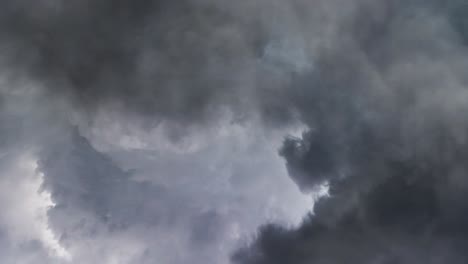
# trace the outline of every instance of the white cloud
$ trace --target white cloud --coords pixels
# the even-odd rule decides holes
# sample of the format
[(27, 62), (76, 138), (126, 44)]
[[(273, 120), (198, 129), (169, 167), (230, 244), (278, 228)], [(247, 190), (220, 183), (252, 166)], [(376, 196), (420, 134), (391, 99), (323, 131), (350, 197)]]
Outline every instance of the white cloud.
[(10, 244), (19, 247), (23, 244), (32, 241), (39, 241), (48, 253), (50, 257), (65, 260), (71, 260), (70, 254), (63, 248), (55, 235), (49, 227), (47, 212), (50, 208), (54, 206), (49, 193), (41, 188), (43, 180), (43, 175), (37, 171), (37, 160), (32, 153), (22, 153), (18, 155), (7, 155), (2, 158), (2, 168), (0, 171), (0, 183), (1, 189), (0, 196), (2, 211), (0, 215), (0, 227), (5, 230), (8, 236)]

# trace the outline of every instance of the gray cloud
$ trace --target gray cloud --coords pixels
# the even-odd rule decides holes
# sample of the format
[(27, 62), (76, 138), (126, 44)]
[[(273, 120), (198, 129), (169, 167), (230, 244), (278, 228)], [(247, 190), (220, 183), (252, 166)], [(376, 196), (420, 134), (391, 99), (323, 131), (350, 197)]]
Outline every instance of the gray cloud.
[[(155, 259), (160, 263), (222, 263), (228, 261), (229, 252), (244, 234), (253, 230), (267, 218), (294, 221), (308, 206), (309, 199), (303, 199), (282, 175), (284, 171), (271, 146), (274, 137), (265, 136), (259, 144), (250, 139), (251, 135), (234, 139), (222, 137), (211, 143), (213, 138), (201, 138), (205, 145), (200, 151), (157, 149), (153, 144), (170, 146), (185, 140), (199, 144), (198, 138), (191, 136), (213, 130), (211, 135), (230, 134), (230, 129), (243, 129), (238, 120), (255, 119), (254, 86), (267, 80), (271, 84), (284, 77), (266, 78), (268, 72), (289, 71), (288, 67), (296, 67), (286, 58), (275, 58), (271, 63), (261, 57), (267, 40), (260, 28), (266, 13), (259, 20), (246, 13), (248, 6), (207, 1), (98, 1), (74, 1), (66, 3), (55, 1), (8, 1), (3, 3), (0, 13), (0, 60), (2, 68), (2, 109), (0, 117), (9, 125), (0, 127), (5, 155), (15, 152), (31, 152), (31, 162), (38, 165), (38, 172), (43, 174), (40, 184), (31, 189), (31, 193), (43, 192), (49, 194), (55, 205), (41, 210), (47, 212), (46, 222), (51, 240), (68, 253), (73, 263), (153, 263)], [(132, 137), (125, 131), (109, 132), (111, 125), (135, 125), (130, 132), (139, 135), (123, 148), (117, 140)], [(277, 202), (279, 194), (301, 204), (291, 207), (287, 199)], [(167, 128), (163, 138), (151, 133), (162, 127)], [(40, 252), (48, 257), (43, 263), (53, 263), (54, 256), (49, 256), (46, 248)], [(98, 150), (95, 145), (107, 145), (112, 153)], [(229, 124), (231, 120), (218, 122), (229, 114), (236, 124)], [(260, 158), (248, 158), (246, 153), (258, 153)], [(25, 241), (37, 240), (44, 247), (45, 242), (33, 236)], [(77, 131), (70, 134), (70, 126), (78, 125)], [(17, 238), (8, 238), (5, 243), (14, 244)], [(25, 251), (22, 257), (28, 258), (33, 254)], [(4, 257), (5, 262), (19, 261)], [(252, 128), (255, 132), (263, 129), (259, 126)], [(260, 69), (274, 63), (271, 69)], [(265, 57), (275, 57), (270, 51)], [(233, 186), (246, 189), (236, 191)], [(232, 155), (225, 151), (236, 150)], [(0, 226), (9, 226), (1, 221)], [(251, 6), (257, 11), (262, 8)], [(111, 122), (102, 124), (103, 119)], [(256, 136), (263, 136), (261, 130)]]
[(129, 131), (115, 129), (116, 122), (127, 123), (123, 117), (91, 127), (70, 128), (67, 104), (49, 102), (49, 98), (26, 87), (1, 91), (5, 99), (0, 116), (5, 125), (1, 127), (3, 142), (0, 162), (0, 184), (4, 201), (1, 205), (0, 229), (8, 233), (1, 242), (6, 244), (1, 260), (6, 263), (37, 261), (44, 263), (111, 263), (116, 260), (122, 263), (153, 263), (155, 259), (162, 263), (229, 263), (229, 254), (244, 237), (268, 218), (288, 223), (296, 223), (312, 201), (298, 193), (294, 185), (288, 181), (282, 160), (275, 154), (284, 132), (271, 133), (252, 123), (248, 126), (226, 122), (200, 131), (193, 131), (181, 141), (168, 140), (166, 130), (142, 130), (138, 127)]
[[(267, 218), (293, 222), (293, 217), (287, 217), (293, 212), (299, 217), (310, 204), (304, 198), (303, 205), (296, 205), (296, 211), (287, 202), (269, 205), (269, 200), (279, 193), (297, 202), (301, 200), (293, 185), (269, 183), (273, 178), (280, 182), (283, 173), (274, 173), (282, 163), (275, 164), (269, 159), (253, 161), (249, 165), (228, 163), (236, 161), (238, 153), (215, 161), (217, 151), (226, 151), (231, 143), (224, 141), (228, 146), (200, 151), (192, 153), (176, 154), (167, 150), (158, 155), (158, 151), (140, 150), (115, 150), (108, 155), (99, 152), (76, 131), (70, 134), (63, 133), (61, 139), (56, 139), (54, 144), (46, 147), (41, 151), (38, 169), (44, 174), (43, 188), (49, 191), (56, 206), (48, 210), (49, 223), (63, 246), (69, 250), (73, 263), (90, 262), (102, 259), (107, 262), (116, 257), (113, 247), (122, 248), (120, 262), (152, 263), (156, 258), (163, 263), (228, 263), (228, 257), (241, 238), (251, 232)], [(258, 192), (257, 188), (276, 188), (269, 191)], [(125, 252), (127, 242), (132, 247), (134, 251)], [(109, 239), (120, 241), (115, 244), (107, 245)], [(120, 169), (118, 165), (134, 169), (127, 171)], [(248, 151), (265, 154), (263, 149)], [(272, 173), (261, 167), (272, 167)], [(253, 183), (258, 186), (244, 188)], [(239, 176), (252, 177), (244, 180)]]
[[(276, 140), (299, 122), (308, 128), (300, 137), (287, 137), (280, 151), (292, 180), (308, 196), (324, 183), (330, 187), (330, 197), (322, 198), (298, 228), (267, 225), (258, 231), (258, 237), (234, 254), (234, 263), (423, 263), (464, 263), (466, 258), (462, 245), (466, 244), (465, 167), (467, 79), (465, 4), (458, 1), (372, 1), (368, 0), (266, 1), (243, 3), (205, 0), (169, 1), (21, 1), (2, 2), (0, 25), (1, 99), (0, 126), (3, 167), (6, 171), (11, 157), (12, 168), (22, 168), (22, 153), (29, 153), (27, 161), (39, 166), (27, 175), (43, 175), (29, 194), (48, 193), (56, 206), (34, 205), (48, 215), (29, 237), (18, 231), (0, 242), (14, 246), (4, 248), (7, 264), (25, 248), (22, 259), (39, 254), (47, 264), (55, 261), (49, 251), (66, 250), (74, 263), (154, 263), (228, 263), (229, 252), (262, 222), (279, 220), (289, 221), (311, 207), (288, 182), (277, 154)], [(0, 228), (8, 230), (24, 224), (3, 218)], [(6, 192), (14, 201), (28, 209), (13, 193)], [(14, 179), (2, 176), (6, 185)], [(15, 211), (5, 215), (19, 217)], [(33, 178), (20, 176), (28, 183)]]
[[(316, 11), (308, 4), (297, 0), (287, 4), (280, 1), (260, 1), (254, 4), (234, 4), (227, 1), (142, 1), (73, 1), (65, 4), (57, 1), (9, 1), (4, 4), (2, 25), (4, 29), (0, 37), (3, 46), (2, 63), (13, 70), (15, 78), (24, 74), (42, 84), (45, 94), (51, 98), (65, 99), (74, 109), (93, 122), (95, 113), (103, 109), (135, 114), (139, 118), (145, 117), (146, 126), (154, 126), (162, 122), (183, 123), (208, 123), (222, 111), (232, 112), (234, 121), (244, 120), (260, 114), (270, 124), (284, 124), (294, 119), (295, 109), (288, 87), (297, 74), (310, 71), (313, 67), (315, 53), (329, 40), (328, 31), (315, 24), (322, 18), (333, 23), (333, 13), (320, 6)], [(299, 9), (310, 10), (314, 16), (309, 18), (307, 14), (300, 13)], [(313, 25), (306, 29), (308, 23)]]
[(342, 41), (323, 55), (323, 62), (316, 63), (317, 75), (307, 76), (305, 83), (311, 96), (304, 96), (302, 115), (311, 129), (300, 138), (287, 138), (281, 152), (286, 160), (290, 175), (305, 193), (324, 183), (330, 186), (330, 197), (323, 198), (317, 203), (313, 214), (306, 218), (300, 227), (291, 229), (272, 224), (260, 229), (258, 237), (248, 246), (238, 251), (232, 259), (238, 263), (465, 263), (467, 256), (462, 246), (466, 244), (466, 223), (467, 209), (463, 202), (466, 191), (466, 142), (467, 124), (463, 117), (466, 110), (466, 50), (463, 27), (459, 15), (466, 11), (466, 5), (453, 2), (445, 4), (417, 2), (354, 1), (356, 11), (338, 35)]
[(110, 105), (157, 119), (161, 117), (182, 121), (199, 119), (225, 104), (237, 105), (240, 98), (236, 96), (241, 77), (250, 79), (249, 75), (260, 46), (254, 22), (244, 20), (216, 3), (208, 1), (143, 1), (74, 1), (66, 3), (55, 1), (9, 1), (3, 5), (3, 32), (1, 38), (7, 52), (6, 62), (21, 68), (31, 76), (47, 83), (47, 92), (53, 95), (65, 96), (80, 109), (92, 113), (103, 106)]

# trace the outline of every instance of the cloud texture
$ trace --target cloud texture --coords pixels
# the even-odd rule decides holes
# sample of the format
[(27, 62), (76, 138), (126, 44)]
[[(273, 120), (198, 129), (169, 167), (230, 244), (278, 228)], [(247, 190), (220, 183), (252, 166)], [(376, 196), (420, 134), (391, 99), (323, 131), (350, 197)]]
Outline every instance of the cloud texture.
[(464, 72), (466, 61), (465, 30), (460, 25), (467, 7), (459, 3), (429, 5), (425, 2), (356, 2), (356, 12), (351, 17), (351, 21), (343, 25), (347, 30), (339, 35), (342, 40), (337, 49), (332, 49), (324, 58), (324, 64), (318, 67), (317, 76), (308, 77), (309, 91), (316, 91), (314, 103), (304, 112), (311, 129), (300, 138), (290, 138), (286, 140), (281, 152), (286, 160), (291, 177), (304, 192), (311, 191), (315, 186), (325, 183), (330, 186), (329, 197), (321, 199), (315, 207), (314, 213), (307, 217), (299, 228), (290, 229), (275, 225), (268, 225), (260, 229), (257, 240), (233, 256), (236, 263), (465, 263), (467, 256), (463, 248), (466, 243), (466, 227), (467, 208), (465, 203), (466, 187), (466, 146), (467, 124), (464, 117), (466, 110), (466, 78)]
[[(138, 0), (97, 1), (7, 0), (0, 7), (0, 148), (1, 185), (6, 200), (0, 220), (0, 241), (5, 263), (179, 263), (237, 263), (241, 264), (286, 263), (465, 263), (468, 257), (463, 248), (467, 242), (466, 169), (468, 124), (465, 117), (468, 108), (467, 5), (461, 1), (339, 0), (290, 1), (259, 0), (243, 3), (221, 0), (192, 0), (170, 1)], [(314, 205), (313, 198), (328, 188), (328, 193)], [(25, 224), (14, 219), (33, 218)], [(8, 191), (8, 185), (18, 189), (18, 193)], [(309, 214), (296, 226), (307, 210)]]

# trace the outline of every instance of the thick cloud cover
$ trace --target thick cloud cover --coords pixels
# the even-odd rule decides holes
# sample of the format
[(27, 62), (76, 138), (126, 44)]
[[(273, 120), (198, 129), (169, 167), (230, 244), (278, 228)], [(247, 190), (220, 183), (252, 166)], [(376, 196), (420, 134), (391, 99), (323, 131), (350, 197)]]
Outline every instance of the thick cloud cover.
[(465, 202), (467, 190), (467, 140), (468, 124), (465, 116), (467, 112), (466, 47), (462, 16), (467, 13), (466, 4), (452, 2), (444, 4), (410, 1), (355, 1), (356, 9), (349, 22), (343, 26), (346, 30), (339, 35), (343, 41), (325, 55), (323, 65), (318, 65), (317, 75), (308, 76), (305, 84), (314, 95), (305, 99), (311, 105), (303, 111), (311, 130), (299, 138), (290, 138), (286, 140), (281, 152), (285, 159), (291, 176), (302, 190), (306, 192), (323, 183), (330, 185), (329, 197), (321, 199), (315, 207), (314, 213), (307, 217), (299, 228), (288, 229), (277, 225), (267, 225), (260, 230), (257, 239), (233, 256), (235, 263), (465, 263), (468, 257), (466, 253), (468, 208)]
[[(466, 263), (465, 251), (468, 209), (464, 202), (467, 189), (465, 162), (468, 124), (464, 118), (468, 106), (467, 5), (461, 1), (343, 0), (259, 0), (240, 3), (224, 0), (187, 0), (177, 1), (133, 0), (101, 1), (7, 0), (0, 3), (0, 148), (0, 172), (3, 200), (0, 221), (1, 263), (230, 263)], [(314, 205), (312, 196), (328, 188), (330, 193)], [(280, 221), (260, 228), (252, 241), (245, 241), (261, 224)], [(304, 213), (315, 208), (299, 226), (293, 227)]]
[[(74, 120), (67, 117), (68, 104), (49, 103), (49, 96), (42, 97), (29, 89), (19, 89), (14, 92), (4, 91), (5, 100), (0, 117), (5, 125), (0, 130), (3, 138), (1, 159), (2, 213), (0, 220), (3, 263), (152, 263), (228, 263), (230, 254), (242, 240), (268, 219), (293, 224), (298, 222), (311, 203), (311, 199), (301, 195), (289, 180), (282, 160), (276, 153), (285, 132), (274, 133), (266, 132), (253, 123), (249, 125), (221, 124), (217, 127), (192, 133), (178, 142), (168, 139), (165, 129), (152, 131), (136, 128), (128, 133), (113, 119), (106, 121), (99, 117), (99, 126), (74, 128), (68, 124)], [(120, 123), (128, 123), (123, 118)]]
[[(283, 49), (282, 53), (288, 52), (282, 43), (271, 47), (267, 45), (272, 34), (283, 34), (279, 28), (277, 32), (268, 32), (264, 21), (270, 13), (262, 15), (262, 11), (269, 3), (233, 4), (228, 1), (200, 1), (196, 0), (170, 1), (139, 0), (135, 1), (105, 1), (5, 1), (2, 10), (2, 45), (7, 55), (5, 60), (9, 67), (16, 66), (38, 81), (45, 82), (49, 96), (63, 96), (79, 110), (86, 111), (92, 116), (97, 109), (112, 108), (149, 117), (151, 126), (164, 120), (176, 122), (202, 121), (213, 116), (219, 111), (225, 109), (236, 109), (236, 118), (242, 118), (255, 103), (256, 86), (274, 91), (273, 83), (279, 78), (267, 75), (276, 75), (262, 65), (262, 56), (273, 57), (272, 60), (292, 69), (305, 66), (290, 59), (287, 54), (277, 55), (275, 49)], [(304, 49), (299, 42), (292, 47)], [(305, 52), (300, 50), (296, 57)]]
[[(68, 3), (56, 1), (4, 1), (0, 7), (1, 119), (2, 188), (19, 190), (5, 192), (4, 218), (0, 219), (2, 251), (1, 263), (228, 263), (230, 254), (241, 241), (267, 220), (293, 224), (298, 222), (313, 201), (298, 192), (295, 186), (285, 177), (287, 173), (277, 152), (283, 136), (296, 125), (294, 121), (276, 131), (270, 131), (257, 123), (261, 115), (254, 111), (258, 66), (270, 72), (278, 67), (262, 61), (262, 43), (254, 44), (261, 35), (253, 32), (255, 24), (240, 5), (227, 6), (228, 2), (189, 1), (174, 3), (170, 1), (73, 1)], [(286, 57), (273, 61), (288, 61)]]

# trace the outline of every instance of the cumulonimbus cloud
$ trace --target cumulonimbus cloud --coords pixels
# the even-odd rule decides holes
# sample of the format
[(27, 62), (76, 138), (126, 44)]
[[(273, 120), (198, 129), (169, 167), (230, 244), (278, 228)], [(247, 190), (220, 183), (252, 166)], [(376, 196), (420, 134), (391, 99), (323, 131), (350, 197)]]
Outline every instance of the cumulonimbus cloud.
[[(128, 1), (25, 1), (4, 1), (0, 13), (0, 62), (2, 67), (1, 118), (8, 126), (0, 127), (5, 151), (35, 149), (44, 178), (43, 188), (50, 192), (56, 206), (49, 210), (49, 221), (64, 247), (76, 253), (79, 261), (112, 261), (116, 258), (125, 263), (150, 263), (163, 255), (162, 263), (215, 262), (213, 247), (226, 254), (219, 237), (236, 237), (241, 221), (258, 208), (251, 207), (232, 223), (239, 209), (268, 192), (265, 178), (231, 177), (223, 166), (222, 177), (216, 177), (216, 152), (200, 152), (203, 158), (180, 151), (179, 159), (200, 158), (181, 169), (177, 164), (165, 174), (196, 174), (192, 177), (147, 177), (147, 171), (136, 180), (134, 171), (121, 169), (113, 159), (144, 165), (140, 170), (154, 170), (149, 164), (154, 157), (152, 130), (167, 126), (167, 140), (177, 142), (190, 133), (201, 134), (229, 123), (255, 130), (252, 146), (260, 146), (262, 156), (274, 143), (262, 132), (282, 131), (299, 122), (307, 129), (301, 136), (286, 138), (278, 153), (284, 158), (289, 175), (303, 193), (309, 194), (325, 183), (329, 188), (329, 197), (323, 198), (315, 205), (314, 212), (297, 228), (268, 225), (260, 229), (254, 241), (234, 253), (232, 260), (238, 263), (465, 263), (467, 258), (462, 246), (466, 243), (466, 164), (467, 123), (465, 116), (468, 104), (466, 5), (460, 1), (379, 1), (364, 0), (270, 1), (262, 0), (246, 3), (205, 0), (159, 1), (144, 0)], [(222, 157), (253, 164), (245, 167), (233, 162), (232, 174), (262, 174), (259, 167), (274, 166), (278, 163), (255, 163), (242, 157), (248, 150), (234, 152), (236, 143), (225, 143), (234, 154)], [(200, 177), (222, 191), (207, 195), (193, 177)], [(123, 151), (109, 129), (122, 128), (122, 137), (131, 138)], [(106, 245), (122, 248), (122, 244), (113, 241), (126, 241), (127, 248), (116, 257)], [(95, 141), (111, 145), (107, 154), (99, 151), (93, 143), (93, 136)], [(86, 256), (86, 245), (96, 244), (93, 256)], [(131, 136), (121, 123), (136, 124)], [(242, 189), (249, 200), (235, 195), (234, 188)], [(249, 216), (256, 221), (245, 225), (250, 228), (261, 219)], [(180, 250), (171, 255), (163, 254), (172, 248)], [(193, 206), (195, 200), (211, 206)], [(171, 154), (167, 153), (158, 160), (166, 160)], [(207, 180), (198, 174), (210, 175)]]
[(467, 188), (466, 148), (467, 122), (463, 121), (467, 110), (467, 84), (462, 64), (466, 65), (466, 33), (459, 23), (466, 6), (454, 3), (391, 2), (356, 1), (356, 11), (340, 36), (343, 42), (324, 56), (323, 65), (318, 64), (318, 74), (305, 83), (314, 94), (303, 101), (311, 104), (303, 113), (311, 128), (301, 138), (287, 138), (281, 152), (285, 158), (291, 176), (303, 191), (308, 192), (315, 186), (325, 183), (330, 186), (329, 196), (319, 201), (313, 214), (306, 218), (300, 228), (290, 229), (275, 225), (268, 225), (261, 229), (257, 239), (249, 246), (236, 253), (232, 259), (237, 263), (464, 263), (467, 258), (463, 246), (467, 241), (467, 207), (463, 201)]

